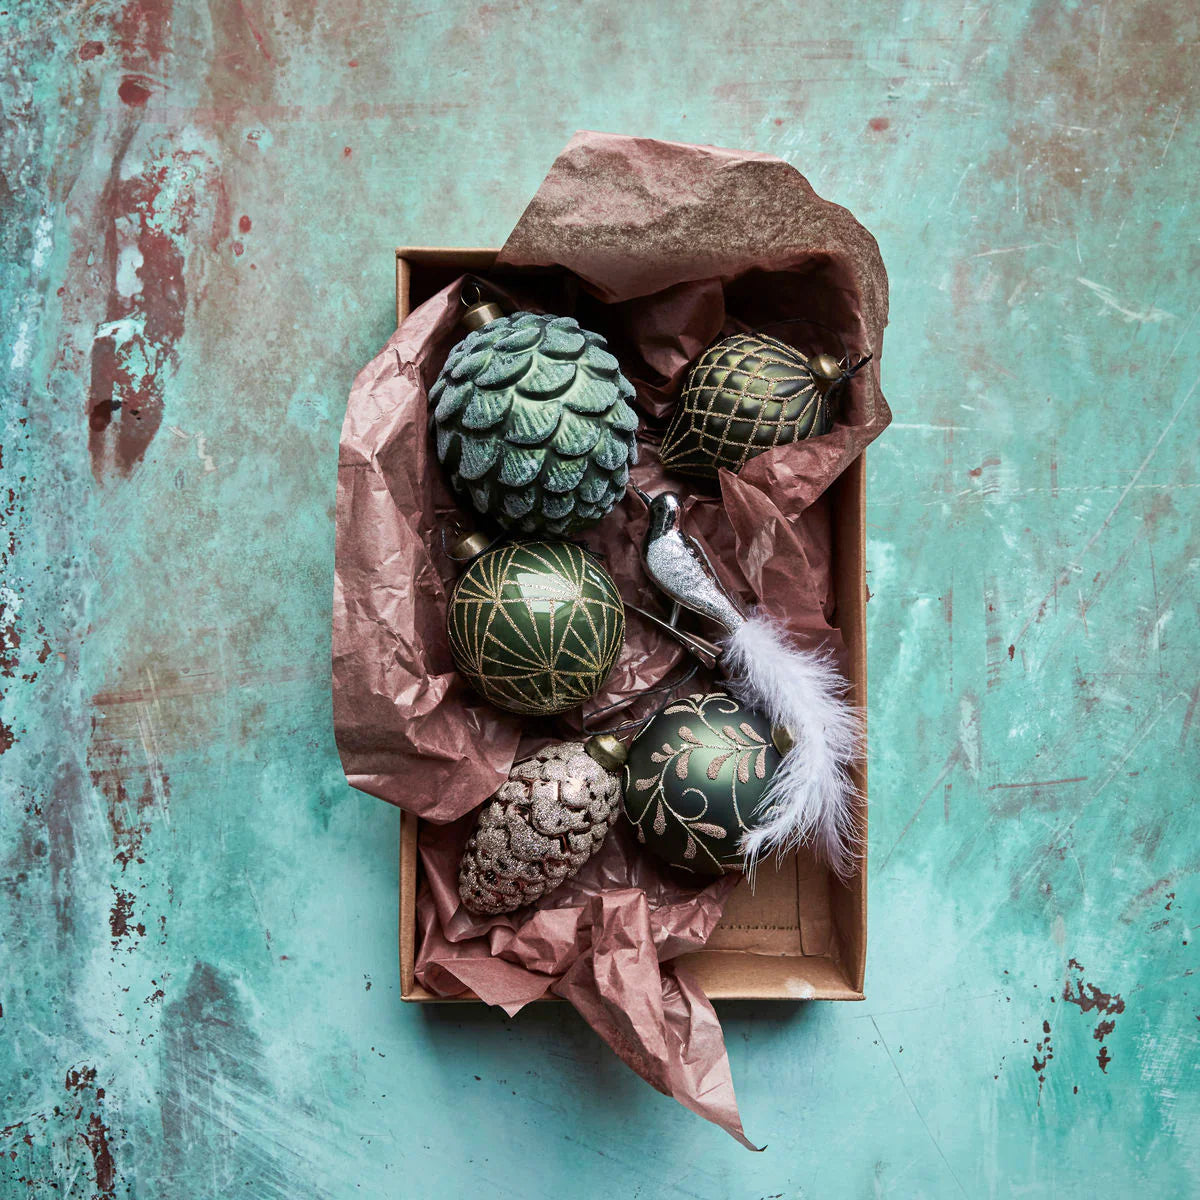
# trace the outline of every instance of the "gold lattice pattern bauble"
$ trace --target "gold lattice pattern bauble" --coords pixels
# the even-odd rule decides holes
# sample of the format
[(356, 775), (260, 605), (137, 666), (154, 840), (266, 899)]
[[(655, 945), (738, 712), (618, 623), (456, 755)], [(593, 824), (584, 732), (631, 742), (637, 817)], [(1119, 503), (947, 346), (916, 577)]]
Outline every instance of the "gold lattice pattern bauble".
[(504, 544), (482, 554), (471, 563), (455, 587), (448, 610), (449, 643), (456, 666), (475, 689), (489, 701), (508, 711), (533, 715), (555, 715), (583, 703), (600, 689), (622, 650), (626, 615), (617, 586), (599, 561), (580, 546), (567, 542), (529, 541)]
[(715, 479), (721, 466), (736, 473), (749, 459), (769, 449), (827, 433), (832, 426), (828, 394), (824, 393), (804, 354), (779, 340), (760, 334), (735, 334), (711, 345), (693, 366), (662, 444), (661, 459), (665, 468), (683, 474)]

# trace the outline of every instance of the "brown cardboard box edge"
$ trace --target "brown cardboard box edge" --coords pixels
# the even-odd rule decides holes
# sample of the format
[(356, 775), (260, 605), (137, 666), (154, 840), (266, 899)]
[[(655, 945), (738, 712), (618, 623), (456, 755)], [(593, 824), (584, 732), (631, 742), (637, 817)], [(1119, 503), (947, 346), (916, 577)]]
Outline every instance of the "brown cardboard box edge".
[[(867, 777), (865, 753), (851, 773), (862, 797), (855, 833), (859, 852), (854, 873), (844, 882), (829, 878), (829, 909), (835, 934), (830, 954), (774, 955), (728, 950), (695, 952), (678, 960), (694, 975), (710, 999), (792, 999), (863, 1000), (866, 932)], [(860, 455), (831, 487), (833, 497), (835, 621), (847, 646), (850, 684), (848, 699), (866, 713), (865, 456)], [(493, 266), (499, 250), (483, 248), (400, 247), (396, 251), (396, 301), (398, 325), (420, 303), (465, 271), (485, 271)], [(401, 819), (399, 940), (402, 1000), (413, 1002), (477, 1002), (472, 992), (455, 998), (436, 996), (414, 981), (416, 959), (419, 819), (404, 811)]]

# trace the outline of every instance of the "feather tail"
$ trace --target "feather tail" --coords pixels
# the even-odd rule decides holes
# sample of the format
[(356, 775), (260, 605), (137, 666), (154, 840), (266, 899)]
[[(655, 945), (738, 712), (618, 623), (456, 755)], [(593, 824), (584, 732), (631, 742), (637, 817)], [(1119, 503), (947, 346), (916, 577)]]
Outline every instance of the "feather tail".
[(780, 625), (764, 614), (756, 613), (728, 637), (722, 658), (733, 694), (791, 732), (794, 744), (785, 755), (754, 815), (763, 819), (742, 837), (741, 847), (749, 875), (764, 856), (784, 854), (802, 845), (812, 846), (840, 876), (848, 874), (853, 861), (852, 844), (855, 804), (860, 796), (847, 771), (862, 747), (862, 717), (844, 698), (848, 685), (837, 669), (830, 654), (801, 650), (793, 645)]

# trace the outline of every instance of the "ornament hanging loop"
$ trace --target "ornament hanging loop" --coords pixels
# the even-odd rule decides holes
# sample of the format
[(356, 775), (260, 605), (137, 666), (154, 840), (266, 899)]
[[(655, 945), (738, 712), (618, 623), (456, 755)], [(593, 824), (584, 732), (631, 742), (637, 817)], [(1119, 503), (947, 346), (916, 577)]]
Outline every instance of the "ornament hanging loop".
[(491, 538), (486, 534), (477, 530), (465, 530), (457, 529), (448, 536), (446, 528), (441, 529), (441, 541), (443, 553), (452, 561), (459, 564), (465, 564), (471, 562), (498, 542), (500, 538)]
[(465, 310), (460, 317), (461, 324), (471, 331), (477, 330), (506, 315), (503, 307), (496, 299), (487, 297), (483, 286), (479, 280), (469, 276), (465, 281), (460, 292), (460, 301)]

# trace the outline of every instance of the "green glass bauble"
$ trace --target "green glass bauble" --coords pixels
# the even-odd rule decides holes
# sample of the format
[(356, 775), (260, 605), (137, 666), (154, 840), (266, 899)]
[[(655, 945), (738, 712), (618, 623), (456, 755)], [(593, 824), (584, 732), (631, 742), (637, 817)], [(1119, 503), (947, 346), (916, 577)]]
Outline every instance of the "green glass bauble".
[(773, 741), (770, 721), (723, 692), (677, 699), (643, 726), (630, 746), (624, 781), (624, 812), (636, 828), (639, 841), (668, 863), (705, 876), (741, 870), (744, 861), (738, 848), (743, 833), (754, 826), (755, 813), (782, 758)]
[(622, 649), (625, 625), (624, 607), (616, 585), (599, 561), (579, 546), (568, 542), (527, 541), (502, 544), (473, 560), (453, 590), (448, 612), (449, 645), (457, 668), (483, 697), (505, 710), (530, 715), (555, 715), (578, 705), (599, 691)]
[(631, 465), (636, 464), (638, 416), (628, 402), (636, 395), (601, 336), (581, 328), (573, 318), (519, 312), (492, 320), (455, 345), (429, 395), (434, 407), (437, 458), (448, 470), (452, 487), (469, 498), (475, 509), (510, 530), (533, 534), (573, 535), (602, 519), (624, 495)]
[(691, 370), (661, 448), (662, 466), (679, 474), (715, 478), (721, 466), (736, 472), (751, 458), (771, 448), (828, 433), (832, 426), (829, 398), (846, 373), (828, 354), (809, 357), (783, 342), (760, 334), (736, 334), (712, 344), (699, 359)]

